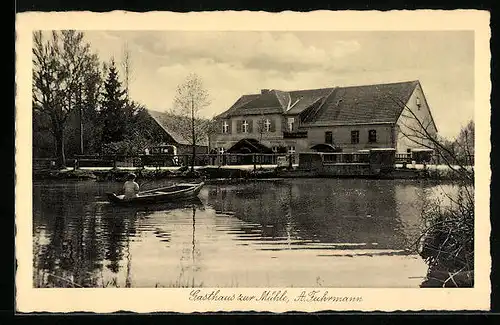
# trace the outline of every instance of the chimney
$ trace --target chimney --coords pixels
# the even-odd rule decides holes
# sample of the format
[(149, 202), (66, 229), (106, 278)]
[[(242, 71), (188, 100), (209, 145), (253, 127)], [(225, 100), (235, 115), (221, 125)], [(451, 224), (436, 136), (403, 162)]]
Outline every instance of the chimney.
[(261, 89), (261, 94), (264, 94), (269, 92), (271, 90), (269, 89)]

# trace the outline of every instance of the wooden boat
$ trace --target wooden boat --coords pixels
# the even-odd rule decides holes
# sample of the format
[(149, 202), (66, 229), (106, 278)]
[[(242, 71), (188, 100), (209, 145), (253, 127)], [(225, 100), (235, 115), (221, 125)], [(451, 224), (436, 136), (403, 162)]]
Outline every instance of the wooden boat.
[(117, 216), (129, 217), (136, 216), (136, 212), (145, 213), (161, 211), (166, 211), (187, 208), (191, 208), (195, 207), (199, 210), (203, 210), (205, 208), (203, 203), (199, 197), (195, 195), (195, 197), (183, 199), (172, 201), (162, 202), (158, 202), (143, 204), (126, 204), (122, 202), (117, 203), (103, 204), (102, 209), (103, 214)]
[(114, 193), (106, 193), (108, 200), (113, 203), (128, 205), (143, 204), (149, 204), (165, 202), (173, 202), (197, 197), (201, 189), (204, 185), (204, 181), (199, 183), (182, 183), (167, 187), (140, 192), (137, 197), (129, 199), (124, 199), (124, 195), (117, 195)]

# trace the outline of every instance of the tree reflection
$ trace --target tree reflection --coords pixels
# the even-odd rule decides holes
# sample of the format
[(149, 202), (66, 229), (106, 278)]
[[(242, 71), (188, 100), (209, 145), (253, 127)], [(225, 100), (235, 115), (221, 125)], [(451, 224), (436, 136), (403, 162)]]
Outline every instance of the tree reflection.
[[(48, 187), (34, 191), (33, 209), (34, 215), (34, 228), (44, 229), (44, 238), (36, 238), (38, 254), (34, 256), (35, 262), (35, 286), (40, 287), (50, 286), (59, 287), (94, 287), (99, 286), (98, 280), (100, 279), (104, 260), (110, 260), (108, 267), (112, 272), (117, 272), (119, 268), (119, 261), (122, 257), (124, 238), (135, 232), (134, 223), (128, 221), (135, 216), (135, 210), (119, 211), (109, 210), (102, 204), (96, 204), (92, 195), (75, 190), (67, 190), (79, 185), (70, 184), (66, 186)], [(43, 236), (39, 230), (34, 236)]]

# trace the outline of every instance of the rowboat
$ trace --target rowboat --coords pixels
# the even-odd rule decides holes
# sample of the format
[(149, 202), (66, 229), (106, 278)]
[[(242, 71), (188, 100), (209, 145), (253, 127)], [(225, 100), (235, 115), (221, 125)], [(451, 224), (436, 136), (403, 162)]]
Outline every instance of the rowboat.
[(197, 196), (194, 197), (176, 200), (169, 201), (165, 202), (159, 202), (140, 204), (125, 204), (122, 202), (117, 203), (105, 204), (101, 207), (103, 214), (117, 216), (121, 216), (125, 218), (135, 216), (137, 212), (143, 213), (174, 210), (178, 209), (191, 208), (195, 207), (199, 210), (203, 210), (205, 208), (203, 203), (201, 199)]
[(201, 189), (204, 185), (204, 181), (199, 183), (182, 183), (167, 187), (159, 188), (147, 191), (139, 192), (137, 197), (128, 199), (124, 199), (124, 195), (117, 195), (114, 193), (106, 193), (108, 200), (113, 203), (128, 205), (141, 204), (149, 204), (165, 202), (173, 202), (197, 197)]

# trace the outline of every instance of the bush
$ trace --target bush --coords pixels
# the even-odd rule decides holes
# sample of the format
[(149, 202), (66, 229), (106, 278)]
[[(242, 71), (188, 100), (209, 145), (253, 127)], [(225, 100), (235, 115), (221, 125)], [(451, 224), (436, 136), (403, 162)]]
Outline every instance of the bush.
[(126, 139), (122, 141), (116, 142), (107, 143), (103, 145), (103, 154), (120, 155), (136, 155), (143, 152), (145, 148), (147, 148), (149, 144), (146, 140), (138, 138), (136, 139)]
[(445, 207), (438, 201), (431, 203), (423, 213), (423, 219), (425, 223), (425, 227), (422, 237), (420, 252), (421, 256), (429, 266), (429, 271), (424, 286), (445, 286), (468, 287), (473, 285), (473, 277), (469, 275), (474, 273), (474, 204), (473, 191), (471, 194), (469, 189), (461, 187), (456, 199), (453, 200), (451, 207)]

